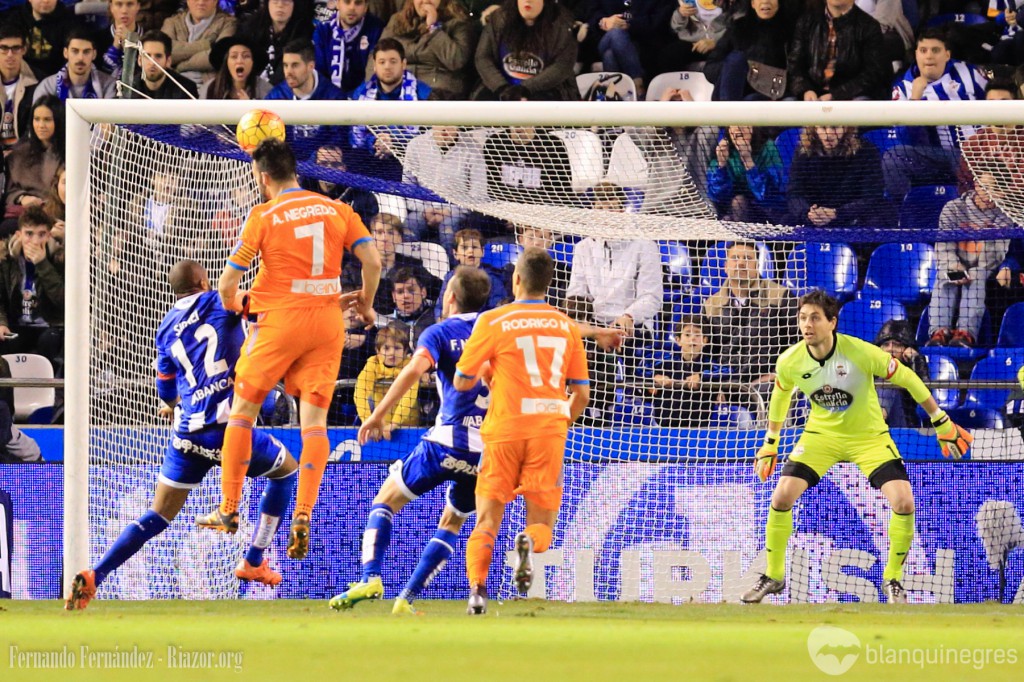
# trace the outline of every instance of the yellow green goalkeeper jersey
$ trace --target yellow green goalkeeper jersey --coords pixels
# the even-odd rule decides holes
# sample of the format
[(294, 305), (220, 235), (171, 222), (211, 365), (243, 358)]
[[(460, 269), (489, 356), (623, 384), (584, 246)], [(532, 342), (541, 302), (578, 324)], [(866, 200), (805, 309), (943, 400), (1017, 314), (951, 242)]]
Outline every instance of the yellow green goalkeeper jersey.
[(832, 352), (821, 361), (812, 357), (804, 340), (785, 351), (777, 360), (776, 381), (770, 402), (769, 417), (770, 421), (785, 422), (793, 389), (798, 387), (812, 402), (811, 412), (805, 427), (806, 432), (849, 437), (878, 434), (887, 431), (873, 379), (878, 376), (906, 389), (919, 404), (930, 396), (930, 392), (916, 374), (880, 348), (854, 337), (836, 333)]

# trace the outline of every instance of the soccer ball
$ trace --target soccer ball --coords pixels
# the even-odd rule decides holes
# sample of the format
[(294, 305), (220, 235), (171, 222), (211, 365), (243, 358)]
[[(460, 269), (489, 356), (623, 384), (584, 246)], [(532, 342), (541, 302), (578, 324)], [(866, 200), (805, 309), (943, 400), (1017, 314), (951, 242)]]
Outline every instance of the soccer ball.
[(262, 140), (269, 138), (275, 138), (284, 142), (286, 134), (285, 124), (278, 115), (270, 111), (257, 109), (247, 112), (240, 120), (236, 128), (236, 138), (239, 145), (244, 152), (251, 153)]

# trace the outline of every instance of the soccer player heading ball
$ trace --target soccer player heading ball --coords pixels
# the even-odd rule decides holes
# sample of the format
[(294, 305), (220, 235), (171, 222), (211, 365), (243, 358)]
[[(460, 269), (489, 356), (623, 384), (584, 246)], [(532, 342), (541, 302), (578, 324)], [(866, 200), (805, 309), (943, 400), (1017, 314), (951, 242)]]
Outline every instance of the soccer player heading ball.
[(811, 399), (812, 407), (804, 431), (785, 464), (771, 499), (766, 530), (767, 568), (754, 587), (740, 597), (744, 603), (754, 603), (785, 589), (785, 551), (793, 529), (792, 508), (802, 493), (815, 485), (834, 464), (846, 461), (856, 464), (872, 485), (886, 496), (891, 508), (889, 527), (890, 546), (883, 576), (885, 594), (890, 603), (907, 602), (906, 593), (902, 585), (903, 567), (914, 533), (914, 498), (906, 469), (884, 421), (874, 385), (875, 376), (907, 389), (914, 399), (929, 415), (944, 456), (959, 459), (967, 452), (974, 437), (952, 422), (937, 404), (927, 387), (912, 371), (883, 350), (857, 338), (836, 333), (839, 303), (822, 291), (812, 291), (799, 300), (798, 324), (803, 340), (782, 353), (777, 362), (775, 386), (771, 395), (766, 440), (755, 456), (755, 471), (763, 482), (773, 473), (777, 462), (780, 434), (788, 412), (793, 389), (798, 388)]
[[(366, 325), (373, 325), (376, 318), (372, 305), (381, 269), (380, 257), (361, 218), (347, 205), (299, 187), (294, 155), (285, 142), (268, 137), (253, 150), (253, 173), (266, 202), (253, 208), (243, 228), (242, 234), (221, 275), (218, 291), (226, 308), (257, 315), (238, 360), (230, 417), (223, 441), (222, 504), (203, 519), (203, 526), (236, 533), (245, 472), (250, 462), (253, 424), (265, 397), (283, 377), (288, 394), (299, 396), (302, 446), (297, 494), (287, 552), (291, 559), (304, 559), (308, 550), (310, 519), (330, 451), (326, 423), (344, 343), (343, 306), (354, 306)], [(362, 262), (362, 291), (341, 295), (340, 274), (346, 249)], [(262, 260), (250, 291), (239, 292), (240, 280), (258, 254)]]

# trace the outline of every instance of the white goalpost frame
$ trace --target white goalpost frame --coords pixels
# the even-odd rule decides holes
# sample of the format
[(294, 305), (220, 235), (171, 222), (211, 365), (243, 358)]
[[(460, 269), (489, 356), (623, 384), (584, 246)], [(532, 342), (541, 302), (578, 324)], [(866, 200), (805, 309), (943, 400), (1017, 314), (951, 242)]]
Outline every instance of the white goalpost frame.
[(494, 102), (447, 102), (275, 101), (95, 100), (69, 99), (66, 104), (67, 231), (66, 242), (66, 305), (63, 562), (62, 588), (66, 589), (76, 572), (89, 564), (89, 468), (90, 286), (89, 188), (90, 128), (92, 124), (224, 124), (233, 127), (243, 114), (255, 108), (266, 108), (280, 115), (287, 124), (379, 125), (540, 126), (649, 126), (748, 125), (790, 127), (806, 125), (838, 125), (886, 127), (908, 125), (1021, 125), (1024, 120), (1024, 101), (919, 102), (903, 104), (885, 102), (775, 102), (767, 106), (743, 102), (635, 102), (613, 103), (572, 102), (520, 102), (513, 106)]

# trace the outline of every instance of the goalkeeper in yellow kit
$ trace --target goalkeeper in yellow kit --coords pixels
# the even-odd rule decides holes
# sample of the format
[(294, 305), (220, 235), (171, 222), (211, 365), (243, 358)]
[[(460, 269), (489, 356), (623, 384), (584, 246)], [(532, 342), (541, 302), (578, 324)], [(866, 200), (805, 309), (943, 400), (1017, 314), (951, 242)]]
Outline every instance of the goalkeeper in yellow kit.
[(881, 490), (890, 504), (889, 551), (883, 575), (884, 590), (889, 603), (907, 602), (902, 582), (903, 565), (914, 534), (914, 497), (906, 470), (885, 423), (874, 386), (875, 376), (905, 388), (929, 415), (944, 456), (959, 459), (968, 451), (974, 437), (958, 426), (941, 410), (922, 381), (890, 354), (860, 339), (836, 333), (839, 302), (819, 290), (803, 296), (799, 301), (798, 324), (803, 340), (785, 351), (777, 361), (775, 385), (771, 397), (766, 438), (755, 459), (755, 471), (763, 482), (773, 474), (777, 461), (779, 436), (788, 412), (793, 389), (798, 387), (813, 403), (805, 429), (786, 462), (772, 496), (766, 528), (767, 569), (754, 586), (740, 598), (746, 603), (755, 603), (785, 588), (785, 552), (793, 528), (792, 507), (803, 492), (814, 486), (833, 464), (848, 461), (857, 465), (873, 487)]

